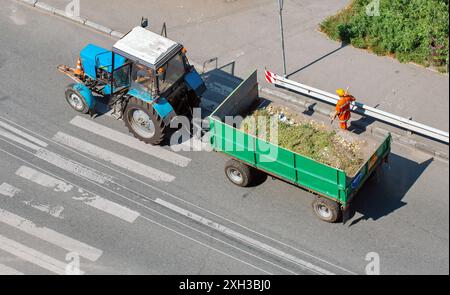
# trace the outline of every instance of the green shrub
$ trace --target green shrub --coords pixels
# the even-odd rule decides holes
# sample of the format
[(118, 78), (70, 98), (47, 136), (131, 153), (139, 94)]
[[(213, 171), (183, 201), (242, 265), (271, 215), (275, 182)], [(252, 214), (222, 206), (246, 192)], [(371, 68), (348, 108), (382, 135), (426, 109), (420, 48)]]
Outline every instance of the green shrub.
[(322, 22), (320, 26), (322, 31), (335, 40), (350, 44), (358, 48), (367, 48), (380, 55), (394, 55), (400, 62), (415, 62), (427, 66), (434, 66), (440, 68), (446, 66), (448, 60), (449, 24), (448, 0), (380, 0), (380, 16), (371, 16), (366, 13), (366, 7), (374, 0), (353, 0), (350, 5), (337, 14), (329, 17)]

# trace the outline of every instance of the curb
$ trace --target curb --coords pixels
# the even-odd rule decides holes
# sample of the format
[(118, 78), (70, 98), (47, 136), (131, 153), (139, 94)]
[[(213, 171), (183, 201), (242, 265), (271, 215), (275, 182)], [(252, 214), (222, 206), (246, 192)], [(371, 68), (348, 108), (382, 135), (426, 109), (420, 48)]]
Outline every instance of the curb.
[[(44, 11), (67, 19), (80, 24), (117, 39), (123, 38), (124, 34), (120, 32), (80, 17), (68, 14), (64, 11), (53, 7), (39, 0), (15, 0), (17, 1)], [(381, 135), (384, 136), (390, 133), (392, 136), (393, 140), (401, 144), (418, 150), (437, 158), (447, 161), (449, 160), (449, 155), (442, 151), (437, 150), (432, 146), (413, 140), (412, 139), (379, 127), (373, 127), (369, 126), (364, 129), (371, 134)], [(298, 105), (305, 108), (305, 110), (310, 110), (329, 117), (333, 109), (318, 106), (313, 102), (304, 100), (272, 89), (260, 87), (260, 91), (267, 93), (267, 94), (276, 96), (279, 98)], [(363, 125), (355, 125), (361, 128)], [(191, 63), (195, 66), (197, 64)]]
[(122, 38), (124, 34), (104, 26), (88, 20), (81, 17), (69, 14), (65, 11), (56, 8), (44, 2), (37, 0), (15, 0), (17, 1), (36, 8), (45, 12), (62, 17), (80, 24), (95, 30), (102, 33), (118, 39)]

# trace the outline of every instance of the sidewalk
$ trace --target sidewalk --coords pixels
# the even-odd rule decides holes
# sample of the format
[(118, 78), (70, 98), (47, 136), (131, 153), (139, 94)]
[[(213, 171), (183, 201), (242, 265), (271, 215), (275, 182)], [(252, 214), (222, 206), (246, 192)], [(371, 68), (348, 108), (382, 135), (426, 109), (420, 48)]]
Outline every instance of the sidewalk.
[[(377, 56), (348, 46), (342, 48), (339, 43), (329, 40), (316, 29), (323, 18), (334, 13), (345, 6), (349, 0), (338, 0), (322, 1), (310, 0), (300, 1), (286, 0), (284, 12), (288, 73), (292, 73), (291, 79), (331, 92), (335, 89), (350, 86), (352, 93), (363, 103), (406, 117), (410, 117), (419, 122), (447, 131), (449, 130), (449, 77), (411, 64), (401, 64), (390, 58)], [(235, 74), (245, 76), (256, 68), (261, 71), (266, 67), (277, 73), (282, 73), (277, 0), (230, 0), (226, 1), (204, 0), (175, 0), (155, 1), (133, 0), (126, 1), (112, 0), (80, 0), (82, 17), (119, 31), (124, 32), (139, 24), (142, 16), (148, 17), (151, 30), (159, 33), (165, 20), (169, 37), (182, 43), (188, 48), (190, 58), (199, 64), (213, 57), (218, 57), (220, 66), (235, 61)], [(64, 9), (70, 0), (43, 0), (57, 8)], [(262, 87), (268, 86), (260, 75)]]

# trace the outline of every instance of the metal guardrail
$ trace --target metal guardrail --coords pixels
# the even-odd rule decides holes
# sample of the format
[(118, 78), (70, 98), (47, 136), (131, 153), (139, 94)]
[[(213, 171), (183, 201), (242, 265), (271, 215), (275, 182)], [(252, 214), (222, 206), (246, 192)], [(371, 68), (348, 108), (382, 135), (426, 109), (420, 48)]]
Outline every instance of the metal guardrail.
[[(364, 116), (368, 116), (415, 133), (420, 134), (449, 144), (449, 133), (423, 124), (418, 122), (389, 113), (363, 104), (358, 102), (353, 102), (350, 109), (354, 112)], [(336, 104), (339, 98), (338, 96), (297, 82), (288, 79), (266, 70), (265, 75), (266, 81), (271, 84), (294, 91), (331, 104)]]

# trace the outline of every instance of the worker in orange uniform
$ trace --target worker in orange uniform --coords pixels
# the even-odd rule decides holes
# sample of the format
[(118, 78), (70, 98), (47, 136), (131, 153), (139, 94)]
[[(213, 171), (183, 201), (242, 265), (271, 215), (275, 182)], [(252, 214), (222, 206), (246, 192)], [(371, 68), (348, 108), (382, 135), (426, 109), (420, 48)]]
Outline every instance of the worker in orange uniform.
[(334, 121), (338, 116), (340, 123), (340, 128), (344, 130), (348, 130), (348, 121), (349, 121), (351, 117), (350, 106), (351, 108), (351, 103), (355, 101), (356, 99), (346, 91), (342, 89), (339, 89), (335, 92), (339, 95), (339, 99), (336, 105), (336, 111), (334, 115), (333, 116), (332, 121)]

